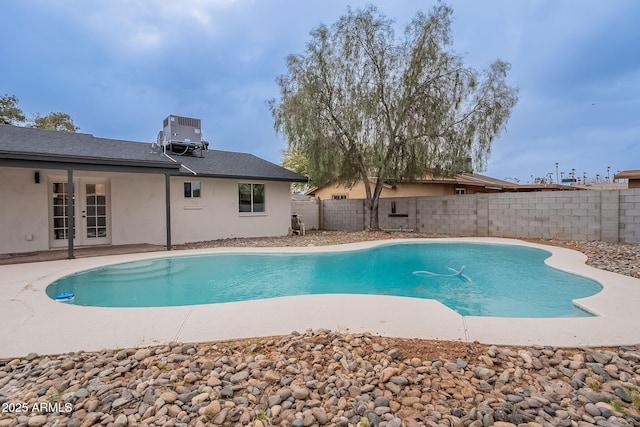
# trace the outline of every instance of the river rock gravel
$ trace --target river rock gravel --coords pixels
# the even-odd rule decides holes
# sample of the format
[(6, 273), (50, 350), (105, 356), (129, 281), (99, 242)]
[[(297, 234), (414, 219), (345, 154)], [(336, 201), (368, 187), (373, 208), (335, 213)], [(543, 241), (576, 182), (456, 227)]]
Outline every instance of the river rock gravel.
[(172, 343), (148, 347), (50, 355), (31, 355), (25, 358), (0, 361), (0, 427), (27, 426), (179, 426), (237, 425), (257, 427), (278, 426), (361, 426), (399, 427), (564, 426), (640, 426), (640, 346), (608, 348), (501, 347), (471, 343), (410, 340), (322, 330), (308, 330), (283, 336), (210, 343)]

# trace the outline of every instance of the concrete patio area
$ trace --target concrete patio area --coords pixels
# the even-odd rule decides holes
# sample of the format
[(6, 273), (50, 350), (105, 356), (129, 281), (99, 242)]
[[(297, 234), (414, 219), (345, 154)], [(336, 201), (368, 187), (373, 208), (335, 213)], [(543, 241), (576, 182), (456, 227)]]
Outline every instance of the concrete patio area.
[(326, 328), (339, 331), (366, 332), (379, 335), (412, 338), (469, 341), (501, 345), (606, 346), (640, 344), (640, 317), (636, 314), (640, 303), (640, 280), (586, 266), (586, 255), (564, 248), (539, 245), (511, 239), (479, 238), (449, 239), (425, 239), (429, 242), (466, 241), (524, 245), (548, 250), (553, 255), (545, 262), (554, 267), (595, 279), (603, 285), (603, 290), (596, 295), (576, 301), (579, 306), (598, 316), (582, 318), (534, 319), (462, 316), (438, 302), (433, 300), (377, 295), (308, 295), (231, 303), (159, 308), (109, 308), (76, 306), (53, 301), (45, 293), (46, 286), (59, 278), (74, 272), (115, 263), (159, 257), (212, 253), (287, 252), (310, 252), (343, 251), (368, 248), (384, 242), (365, 242), (326, 247), (270, 248), (217, 248), (187, 251), (138, 253), (4, 265), (0, 265), (0, 310), (2, 329), (0, 333), (0, 358), (19, 357), (32, 352), (40, 354), (55, 354), (82, 350), (89, 351), (111, 348), (139, 347), (172, 341), (197, 342), (286, 334), (311, 328)]

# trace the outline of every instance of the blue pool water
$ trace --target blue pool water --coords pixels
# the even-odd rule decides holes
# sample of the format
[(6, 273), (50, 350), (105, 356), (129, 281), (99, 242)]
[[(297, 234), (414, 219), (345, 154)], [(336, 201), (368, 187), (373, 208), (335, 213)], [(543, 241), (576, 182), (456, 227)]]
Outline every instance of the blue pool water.
[(469, 243), (394, 243), (358, 251), (305, 254), (215, 254), (192, 256), (178, 256), (123, 263), (72, 274), (53, 283), (46, 289), (50, 298), (65, 292), (75, 293), (75, 299), (68, 303), (86, 306), (121, 307), (147, 307), (207, 304), (308, 294), (378, 294), (435, 299), (463, 315), (509, 317), (574, 317), (591, 315), (572, 304), (572, 300), (593, 295), (601, 290), (600, 284), (593, 280), (554, 269), (543, 263), (550, 253), (536, 248), (508, 245)]

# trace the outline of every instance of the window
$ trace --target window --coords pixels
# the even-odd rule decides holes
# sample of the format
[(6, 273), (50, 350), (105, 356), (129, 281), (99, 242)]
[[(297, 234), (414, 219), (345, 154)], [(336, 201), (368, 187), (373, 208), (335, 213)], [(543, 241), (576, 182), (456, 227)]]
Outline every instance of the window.
[(200, 198), (201, 196), (201, 184), (198, 180), (193, 182), (184, 182), (184, 197), (187, 198)]
[(332, 195), (332, 199), (335, 200), (345, 200), (347, 199), (347, 195), (345, 194), (341, 194), (337, 195)]
[(239, 186), (239, 212), (250, 212), (252, 213), (265, 212), (265, 188), (264, 184), (245, 184), (241, 183)]
[(462, 187), (456, 187), (455, 190), (455, 194), (458, 195), (462, 195), (466, 194), (466, 189)]

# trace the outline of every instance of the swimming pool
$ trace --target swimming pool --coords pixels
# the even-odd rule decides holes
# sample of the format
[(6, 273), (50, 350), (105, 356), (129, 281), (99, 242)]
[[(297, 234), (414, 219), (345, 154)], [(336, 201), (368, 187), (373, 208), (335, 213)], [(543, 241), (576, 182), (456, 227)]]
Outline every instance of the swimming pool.
[(549, 267), (543, 262), (551, 254), (544, 250), (523, 246), (480, 243), (390, 243), (367, 249), (342, 252), (292, 253), (215, 254), (165, 257), (111, 265), (77, 273), (61, 278), (47, 287), (46, 293), (51, 299), (64, 292), (76, 294), (71, 304), (90, 306), (113, 307), (148, 307), (208, 304), (308, 294), (378, 294), (435, 299), (464, 316), (529, 317), (578, 317), (592, 315), (574, 306), (572, 300), (593, 295), (603, 288), (596, 281)]

